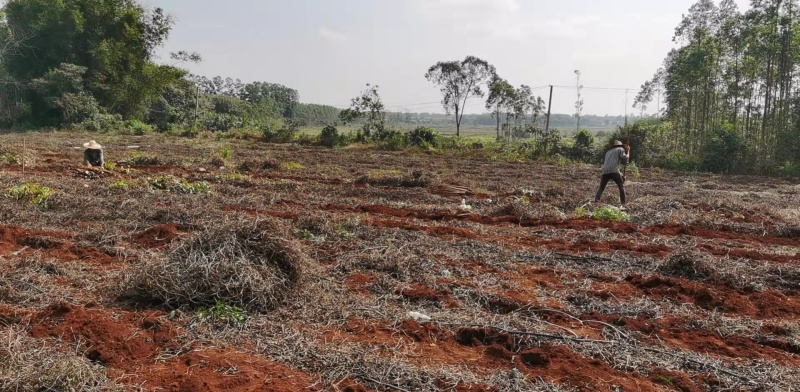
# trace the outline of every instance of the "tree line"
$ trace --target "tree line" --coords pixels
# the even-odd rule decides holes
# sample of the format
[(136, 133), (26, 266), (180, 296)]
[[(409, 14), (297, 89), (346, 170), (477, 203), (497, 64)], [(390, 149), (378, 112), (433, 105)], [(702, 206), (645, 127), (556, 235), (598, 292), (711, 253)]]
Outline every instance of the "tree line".
[(662, 67), (645, 83), (636, 99), (636, 106), (643, 108), (657, 100), (665, 104), (664, 111), (658, 114), (664, 123), (650, 125), (648, 132), (664, 142), (660, 147), (672, 165), (718, 172), (771, 174), (777, 171), (800, 173), (800, 89), (797, 83), (800, 67), (800, 16), (797, 0), (752, 0), (750, 9), (744, 12), (739, 10), (734, 0), (724, 0), (717, 4), (710, 0), (699, 0), (689, 10), (675, 30), (673, 40), (681, 46), (669, 52)]

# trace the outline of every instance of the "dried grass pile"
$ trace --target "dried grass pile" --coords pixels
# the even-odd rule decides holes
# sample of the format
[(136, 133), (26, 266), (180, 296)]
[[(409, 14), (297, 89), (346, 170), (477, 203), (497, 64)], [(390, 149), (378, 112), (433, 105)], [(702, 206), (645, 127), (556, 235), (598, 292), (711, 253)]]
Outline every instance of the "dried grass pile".
[(39, 391), (120, 391), (124, 390), (121, 386), (117, 385), (107, 377), (105, 368), (77, 355), (68, 354), (34, 339), (27, 337), (24, 331), (9, 327), (0, 329), (0, 391), (34, 392)]
[(733, 280), (731, 274), (723, 270), (724, 267), (719, 265), (710, 255), (690, 250), (683, 250), (672, 253), (664, 263), (658, 267), (658, 271), (668, 276), (703, 282), (714, 283), (731, 283)]
[(255, 312), (263, 312), (275, 309), (299, 286), (304, 266), (308, 263), (305, 255), (290, 238), (287, 229), (276, 219), (259, 221), (235, 221), (216, 224), (196, 234), (191, 238), (176, 245), (164, 255), (158, 256), (140, 266), (129, 278), (129, 287), (132, 294), (139, 298), (155, 300), (170, 308), (210, 306), (219, 301), (228, 305), (237, 306)]

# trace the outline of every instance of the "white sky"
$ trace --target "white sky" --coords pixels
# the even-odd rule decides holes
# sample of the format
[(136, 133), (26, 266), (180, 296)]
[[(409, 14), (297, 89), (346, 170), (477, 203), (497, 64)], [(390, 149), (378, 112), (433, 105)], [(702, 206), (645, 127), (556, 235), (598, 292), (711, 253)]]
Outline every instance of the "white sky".
[[(169, 63), (169, 52), (180, 50), (199, 52), (205, 59), (202, 63), (188, 66), (192, 72), (203, 75), (239, 78), (246, 82), (258, 80), (283, 84), (298, 90), (303, 102), (344, 106), (369, 83), (379, 85), (381, 95), (389, 110), (442, 112), (439, 90), (423, 77), (427, 69), (440, 60), (460, 60), (469, 54), (481, 57), (496, 66), (499, 74), (515, 85), (526, 84), (532, 87), (550, 85), (575, 86), (575, 69), (582, 71), (581, 84), (587, 87), (631, 88), (628, 113), (638, 87), (660, 67), (666, 54), (674, 45), (671, 40), (675, 28), (694, 1), (685, 0), (286, 0), (144, 0), (144, 4), (163, 8), (177, 20), (170, 39), (160, 54)], [(624, 91), (586, 90), (584, 94), (584, 114), (624, 114), (626, 105)], [(554, 89), (553, 113), (573, 113), (576, 94), (574, 87)], [(484, 112), (482, 99), (468, 105), (468, 112)], [(534, 91), (547, 100), (548, 89)], [(748, 0), (737, 0), (742, 10), (747, 8)]]

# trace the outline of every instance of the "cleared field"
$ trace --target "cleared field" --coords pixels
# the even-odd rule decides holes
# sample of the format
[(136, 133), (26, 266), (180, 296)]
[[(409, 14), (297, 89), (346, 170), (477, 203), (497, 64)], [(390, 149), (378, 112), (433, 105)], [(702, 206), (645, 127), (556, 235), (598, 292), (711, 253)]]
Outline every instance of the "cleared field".
[[(583, 216), (600, 206), (585, 206), (598, 183), (596, 166), (488, 161), (476, 158), (377, 151), (365, 148), (329, 149), (253, 142), (50, 133), (25, 137), (25, 171), (11, 159), (0, 170), (0, 230), (0, 390), (295, 391), (788, 391), (800, 385), (800, 184), (774, 178), (685, 175), (645, 170), (629, 183), (629, 221), (594, 220)], [(91, 137), (105, 146), (107, 159), (117, 164), (112, 173), (87, 172), (78, 167), (83, 151), (75, 148)], [(31, 182), (51, 189), (54, 193), (40, 206), (10, 196), (10, 189)], [(22, 135), (2, 135), (0, 153), (22, 154)], [(615, 189), (607, 190), (605, 202), (616, 201)]]

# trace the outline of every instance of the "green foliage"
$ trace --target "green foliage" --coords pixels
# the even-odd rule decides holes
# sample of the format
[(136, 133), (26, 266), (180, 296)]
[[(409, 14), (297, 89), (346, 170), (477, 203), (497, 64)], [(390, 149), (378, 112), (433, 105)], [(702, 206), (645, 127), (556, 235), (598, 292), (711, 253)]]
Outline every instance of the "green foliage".
[(0, 166), (11, 165), (20, 165), (22, 162), (21, 158), (17, 155), (13, 153), (9, 152), (5, 152), (5, 153), (0, 154)]
[(325, 146), (329, 147), (333, 147), (337, 146), (342, 145), (344, 141), (343, 137), (339, 135), (337, 128), (331, 125), (326, 125), (322, 130), (319, 136), (320, 143)]
[(440, 89), (443, 98), (442, 103), (447, 115), (454, 112), (456, 121), (456, 136), (460, 138), (460, 130), (463, 118), (463, 102), (473, 96), (483, 97), (484, 91), (480, 88), (496, 76), (495, 67), (484, 60), (473, 56), (468, 56), (462, 61), (452, 61), (440, 62), (430, 67), (425, 75), (426, 79), (437, 85)]
[(231, 147), (229, 146), (224, 146), (219, 150), (218, 154), (220, 158), (224, 160), (228, 160), (232, 158), (233, 156), (233, 151)]
[(592, 212), (589, 216), (592, 218), (590, 219), (606, 221), (625, 222), (630, 221), (631, 217), (627, 213), (623, 211), (619, 208), (610, 206), (606, 206)]
[(743, 139), (741, 135), (731, 127), (725, 127), (712, 131), (711, 138), (705, 145), (700, 163), (700, 169), (706, 171), (718, 173), (726, 173), (739, 172), (741, 161), (746, 147)]
[(125, 127), (131, 134), (140, 136), (153, 132), (153, 127), (139, 120), (131, 120), (126, 123)]
[(625, 169), (626, 177), (628, 178), (639, 179), (640, 177), (640, 172), (638, 167), (635, 163), (631, 162), (633, 163), (628, 164)]
[(783, 165), (778, 168), (777, 173), (779, 176), (788, 177), (800, 177), (800, 164), (794, 165), (788, 163)]
[(282, 169), (289, 170), (301, 170), (305, 169), (305, 166), (295, 162), (285, 162), (280, 165)]
[(292, 142), (296, 137), (299, 131), (295, 124), (285, 124), (278, 128), (269, 125), (262, 127), (262, 134), (264, 141), (272, 143), (285, 143)]
[(117, 130), (122, 128), (124, 124), (120, 115), (116, 114), (101, 114), (96, 115), (80, 124), (84, 128), (89, 131), (96, 132), (104, 132)]
[(108, 185), (108, 189), (112, 191), (124, 191), (129, 190), (130, 186), (127, 182), (123, 180), (119, 180), (111, 183)]
[(160, 176), (153, 178), (147, 178), (147, 183), (152, 191), (169, 192), (175, 192), (189, 194), (207, 194), (212, 192), (211, 186), (208, 182), (204, 181), (190, 182), (183, 178), (178, 179), (170, 176)]
[[(3, 8), (5, 18), (2, 28), (13, 33), (5, 35), (26, 37), (26, 42), (17, 49), (17, 55), (4, 57), (3, 66), (11, 78), (21, 81), (33, 81), (31, 100), (31, 118), (43, 125), (81, 122), (91, 118), (98, 106), (113, 114), (131, 117), (141, 115), (147, 103), (158, 98), (166, 86), (178, 79), (184, 72), (171, 67), (154, 65), (152, 60), (155, 50), (162, 45), (170, 31), (171, 19), (158, 8), (149, 11), (134, 1), (124, 0), (72, 0), (68, 1), (46, 0), (8, 0)], [(65, 75), (70, 85), (58, 85)]]
[(60, 125), (81, 123), (92, 119), (100, 114), (99, 104), (91, 94), (84, 89), (84, 76), (89, 68), (72, 64), (62, 63), (57, 68), (51, 69), (41, 76), (32, 80), (30, 86), (34, 94), (33, 106), (35, 118), (41, 125)]
[(345, 124), (359, 121), (364, 123), (359, 131), (359, 138), (362, 142), (373, 141), (383, 142), (396, 137), (395, 131), (390, 131), (386, 125), (386, 118), (385, 108), (378, 91), (379, 86), (372, 86), (367, 83), (367, 89), (361, 93), (361, 95), (352, 99), (351, 107), (340, 112), (340, 120)]
[(32, 205), (38, 207), (47, 207), (48, 200), (55, 194), (54, 190), (34, 183), (24, 183), (9, 190), (9, 196), (16, 200), (27, 200)]
[(250, 181), (250, 177), (246, 175), (236, 172), (228, 173), (216, 176), (217, 181), (221, 182), (234, 183), (244, 183)]
[(157, 157), (151, 156), (145, 153), (137, 151), (135, 151), (128, 154), (128, 162), (133, 165), (147, 166), (158, 165), (162, 163)]
[(405, 137), (406, 137), (406, 144), (410, 146), (426, 147), (437, 147), (439, 143), (438, 140), (439, 136), (437, 132), (431, 128), (423, 127), (417, 127), (412, 131), (408, 132)]
[(116, 163), (111, 161), (105, 161), (103, 165), (103, 168), (108, 171), (113, 172), (116, 170)]
[(222, 322), (238, 326), (242, 326), (247, 322), (248, 317), (245, 311), (238, 307), (225, 304), (218, 300), (214, 306), (210, 307), (201, 307), (196, 310), (196, 315), (201, 318), (209, 320), (213, 322)]
[(569, 157), (574, 160), (584, 162), (589, 162), (593, 160), (595, 152), (594, 153), (595, 145), (595, 139), (593, 135), (585, 130), (581, 130), (573, 137), (573, 144), (567, 151)]

